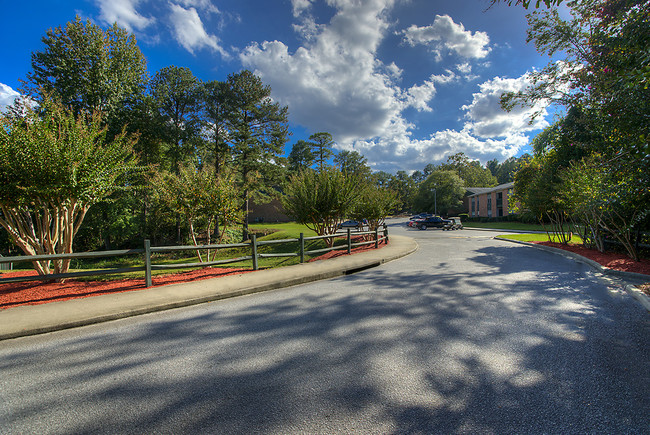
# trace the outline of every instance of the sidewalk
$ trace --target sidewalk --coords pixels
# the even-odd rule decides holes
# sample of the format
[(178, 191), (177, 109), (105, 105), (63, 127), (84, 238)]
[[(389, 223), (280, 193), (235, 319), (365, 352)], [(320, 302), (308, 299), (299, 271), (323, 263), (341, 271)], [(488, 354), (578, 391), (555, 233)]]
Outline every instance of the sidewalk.
[(45, 333), (175, 308), (193, 305), (233, 297), (286, 287), (344, 275), (370, 268), (407, 255), (417, 250), (418, 244), (411, 238), (400, 236), (390, 236), (390, 244), (382, 248), (327, 260), (253, 272), (242, 275), (237, 275), (153, 288), (38, 305), (22, 306), (0, 310), (0, 340)]

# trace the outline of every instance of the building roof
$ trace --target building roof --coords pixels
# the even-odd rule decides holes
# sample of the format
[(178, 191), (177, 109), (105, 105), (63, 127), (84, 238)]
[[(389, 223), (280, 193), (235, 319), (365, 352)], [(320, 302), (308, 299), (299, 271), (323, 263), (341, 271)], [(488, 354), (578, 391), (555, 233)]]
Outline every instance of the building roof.
[(478, 195), (497, 191), (501, 191), (513, 188), (514, 184), (513, 182), (502, 184), (495, 187), (487, 188), (479, 188), (469, 187), (465, 189), (470, 193), (468, 196), (474, 196)]

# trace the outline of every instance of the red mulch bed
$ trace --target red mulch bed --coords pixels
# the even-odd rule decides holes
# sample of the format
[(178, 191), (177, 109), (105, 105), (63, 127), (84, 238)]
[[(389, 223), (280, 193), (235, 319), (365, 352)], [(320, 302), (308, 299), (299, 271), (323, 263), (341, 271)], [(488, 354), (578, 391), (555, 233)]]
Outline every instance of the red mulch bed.
[(638, 273), (643, 274), (650, 275), (650, 260), (646, 259), (636, 262), (624, 254), (620, 253), (610, 252), (601, 253), (596, 250), (588, 249), (580, 245), (564, 245), (559, 243), (545, 242), (532, 242), (534, 243), (561, 249), (576, 253), (582, 256), (597, 262), (601, 265), (608, 268), (621, 271)]
[[(143, 278), (109, 281), (87, 281), (67, 280), (63, 283), (45, 283), (36, 281), (0, 284), (0, 310), (24, 305), (35, 305), (78, 298), (83, 298), (101, 295), (146, 289)], [(253, 272), (245, 269), (207, 268), (186, 272), (152, 277), (153, 287), (162, 286), (177, 283), (189, 282), (207, 279)], [(338, 257), (343, 255), (347, 255), (347, 251), (332, 251), (309, 261), (314, 261)], [(1, 274), (2, 278), (37, 275), (35, 271), (18, 271)], [(367, 245), (351, 250), (355, 253), (374, 248), (374, 245)]]

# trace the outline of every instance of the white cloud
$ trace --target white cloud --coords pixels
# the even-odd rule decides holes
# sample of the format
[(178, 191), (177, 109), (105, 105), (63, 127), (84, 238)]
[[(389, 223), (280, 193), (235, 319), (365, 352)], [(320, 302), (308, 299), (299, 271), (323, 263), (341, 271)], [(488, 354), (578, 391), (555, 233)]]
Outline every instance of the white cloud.
[(228, 53), (219, 45), (219, 40), (215, 35), (211, 35), (206, 32), (197, 10), (193, 7), (186, 9), (177, 4), (170, 3), (171, 14), (170, 19), (175, 31), (177, 42), (192, 54), (196, 50), (204, 48), (210, 48), (218, 52), (225, 58), (229, 57)]
[(21, 95), (9, 86), (2, 83), (0, 83), (0, 112), (4, 112), (7, 107), (13, 105), (15, 100)]
[(412, 46), (420, 44), (429, 46), (436, 55), (440, 58), (443, 49), (456, 52), (459, 55), (466, 58), (483, 58), (490, 52), (488, 35), (484, 32), (477, 31), (473, 33), (465, 29), (462, 23), (457, 24), (447, 15), (441, 16), (437, 14), (431, 26), (420, 27), (413, 25), (402, 32), (405, 36), (405, 40)]
[(384, 15), (394, 2), (390, 0), (368, 0), (353, 3), (348, 1), (330, 0), (330, 4), (338, 9), (328, 25), (319, 27), (317, 34), (291, 55), (283, 42), (275, 41), (252, 45), (246, 48), (240, 56), (244, 66), (254, 69), (273, 90), (274, 97), (290, 107), (292, 120), (316, 131), (329, 131), (341, 142), (348, 142), (360, 137), (371, 137), (383, 134), (390, 124), (391, 120), (399, 116), (403, 104), (399, 99), (402, 91), (392, 85), (393, 76), (399, 69), (395, 66), (386, 66), (376, 59), (375, 53), (389, 25)]
[[(516, 106), (511, 112), (505, 112), (500, 105), (501, 95), (506, 92), (516, 92), (526, 89), (530, 84), (529, 76), (525, 75), (515, 79), (496, 77), (479, 85), (480, 93), (474, 93), (472, 103), (461, 108), (467, 111), (466, 117), (469, 121), (465, 128), (471, 130), (475, 136), (487, 138), (508, 136), (516, 132), (520, 133), (545, 128), (548, 124), (545, 119), (547, 102), (539, 102), (533, 108)], [(531, 124), (530, 120), (532, 115), (537, 112), (541, 112), (543, 116), (539, 117)]]
[(116, 23), (120, 26), (132, 32), (134, 29), (141, 30), (152, 24), (155, 20), (154, 18), (148, 18), (141, 15), (136, 11), (136, 7), (141, 0), (98, 0), (98, 4), (100, 9), (100, 14), (99, 18), (104, 22), (110, 25)]
[[(467, 112), (467, 123), (461, 130), (443, 130), (422, 138), (413, 137), (418, 126), (405, 118), (404, 109), (411, 107), (425, 114), (437, 110), (433, 104), (438, 86), (476, 78), (469, 63), (462, 63), (439, 74), (431, 74), (428, 79), (404, 88), (399, 86), (404, 71), (393, 62), (386, 64), (377, 57), (377, 49), (390, 28), (388, 13), (394, 4), (394, 0), (361, 0), (354, 2), (342, 0), (328, 0), (328, 4), (336, 9), (329, 23), (318, 25), (312, 16), (309, 1), (292, 0), (294, 16), (301, 24), (294, 27), (303, 39), (303, 45), (291, 53), (286, 43), (276, 40), (250, 45), (239, 54), (243, 66), (253, 70), (272, 88), (274, 100), (289, 106), (291, 120), (312, 132), (327, 131), (333, 134), (339, 149), (357, 150), (367, 158), (374, 170), (421, 170), (426, 164), (444, 161), (448, 155), (460, 152), (483, 162), (495, 158), (501, 160), (517, 154), (529, 141), (523, 133), (532, 129), (526, 124), (513, 122), (497, 132), (496, 125), (487, 125), (491, 119), (487, 110), (481, 111), (481, 103), (493, 102), (499, 82), (495, 79), (482, 85), (474, 98), (476, 102), (462, 108)], [(485, 56), (489, 50), (487, 36), (479, 32), (473, 34), (441, 16), (443, 23), (452, 23), (437, 42), (468, 58)], [(489, 126), (498, 134), (486, 135)]]
[(300, 15), (311, 7), (311, 0), (291, 0), (293, 11), (294, 18), (295, 17), (301, 16)]
[(187, 8), (192, 7), (208, 12), (215, 13), (220, 13), (219, 9), (213, 4), (211, 0), (175, 0), (176, 3), (181, 5)]

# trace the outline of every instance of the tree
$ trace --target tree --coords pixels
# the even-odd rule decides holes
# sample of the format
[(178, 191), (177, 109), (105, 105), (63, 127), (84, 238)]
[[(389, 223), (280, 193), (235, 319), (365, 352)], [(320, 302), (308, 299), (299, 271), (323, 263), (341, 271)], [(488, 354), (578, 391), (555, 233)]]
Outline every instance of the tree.
[(212, 145), (212, 157), (216, 174), (219, 174), (224, 166), (230, 160), (228, 143), (229, 137), (229, 126), (228, 122), (231, 115), (232, 105), (230, 89), (227, 82), (213, 81), (204, 82), (201, 96), (205, 122), (204, 129), (209, 132), (209, 141)]
[(250, 196), (254, 193), (258, 193), (262, 186), (268, 187), (272, 180), (277, 179), (280, 168), (279, 162), (288, 133), (288, 108), (273, 102), (270, 97), (271, 88), (263, 84), (260, 78), (246, 69), (238, 73), (229, 75), (227, 81), (232, 97), (232, 105), (229, 123), (234, 168), (238, 174), (239, 189), (242, 195), (243, 227), (243, 240), (248, 240), (248, 205)]
[[(555, 6), (560, 6), (563, 0), (535, 0), (535, 8), (539, 8), (543, 4), (548, 8)], [(532, 0), (502, 0), (509, 6), (513, 6), (513, 5), (517, 6), (521, 5), (526, 9), (528, 9), (532, 2)], [(501, 0), (491, 0), (490, 7), (496, 4), (501, 2)]]
[(464, 153), (460, 152), (453, 155), (449, 156), (446, 163), (439, 166), (439, 169), (444, 170), (450, 170), (455, 171), (464, 182), (465, 186), (472, 187), (492, 187), (497, 185), (497, 180), (491, 173), (489, 169), (482, 167), (479, 161), (472, 161)]
[(398, 171), (393, 179), (389, 183), (389, 188), (396, 193), (399, 201), (399, 206), (400, 210), (405, 210), (410, 208), (418, 185), (405, 171)]
[(296, 173), (311, 167), (314, 162), (314, 156), (312, 152), (312, 144), (303, 140), (298, 140), (292, 147), (291, 151), (288, 157), (289, 171), (292, 173)]
[(167, 149), (166, 153), (170, 161), (169, 167), (173, 172), (178, 173), (181, 163), (185, 162), (194, 155), (194, 146), (198, 137), (200, 126), (198, 112), (200, 108), (202, 85), (189, 69), (184, 67), (168, 66), (157, 72), (150, 83), (150, 91), (156, 108), (160, 117), (158, 124), (160, 136)]
[(68, 22), (64, 28), (60, 27), (48, 30), (42, 40), (45, 45), (45, 50), (33, 52), (31, 60), (32, 71), (28, 73), (24, 92), (39, 100), (43, 98), (41, 92), (58, 97), (63, 105), (72, 107), (75, 113), (100, 111), (104, 114), (102, 119), (110, 125), (113, 133), (119, 135), (122, 125), (115, 125), (114, 118), (118, 112), (132, 106), (143, 93), (147, 82), (146, 61), (138, 47), (135, 37), (126, 30), (115, 25), (104, 30), (88, 21), (84, 22), (77, 16), (74, 21)]
[(395, 193), (388, 189), (369, 184), (361, 187), (361, 192), (350, 217), (358, 221), (367, 220), (369, 231), (373, 231), (385, 222), (386, 217), (397, 208), (399, 202)]
[[(28, 255), (71, 253), (74, 239), (90, 207), (116, 190), (124, 186), (122, 178), (134, 170), (137, 161), (132, 149), (135, 139), (123, 133), (110, 140), (106, 140), (106, 129), (99, 114), (90, 115), (82, 111), (76, 117), (72, 109), (64, 108), (61, 103), (45, 98), (38, 109), (27, 109), (24, 119), (0, 114), (0, 223), (7, 231), (12, 241)], [(51, 261), (36, 261), (33, 265), (40, 275), (50, 274)], [(54, 260), (54, 273), (65, 273), (68, 269), (70, 260)]]
[(312, 151), (315, 158), (315, 161), (318, 165), (319, 170), (322, 171), (327, 164), (327, 161), (334, 153), (332, 148), (335, 143), (331, 134), (326, 132), (319, 132), (311, 135), (309, 139), (312, 141)]
[[(170, 172), (159, 172), (152, 179), (151, 188), (157, 192), (158, 197), (170, 210), (185, 217), (188, 224), (192, 241), (195, 246), (199, 246), (199, 237), (204, 237), (207, 245), (211, 244), (212, 230), (219, 222), (224, 229), (230, 224), (240, 221), (241, 213), (238, 199), (239, 195), (232, 175), (227, 173), (216, 175), (214, 166), (205, 166), (198, 171), (193, 165), (181, 165), (178, 174)], [(198, 261), (203, 262), (203, 256), (201, 251), (197, 250)], [(211, 262), (209, 249), (206, 254), (206, 260)]]
[(367, 159), (357, 151), (353, 151), (343, 150), (334, 157), (334, 162), (339, 168), (343, 172), (347, 174), (352, 174), (357, 176), (361, 179), (368, 179), (371, 173), (371, 169), (367, 164)]
[[(353, 176), (348, 176), (335, 169), (326, 167), (321, 171), (304, 171), (291, 177), (282, 200), (283, 205), (288, 215), (301, 224), (305, 225), (321, 236), (335, 233), (338, 225), (353, 211), (361, 192), (358, 179)], [(333, 238), (326, 239), (328, 246), (333, 246)]]
[(462, 206), (462, 198), (465, 192), (465, 187), (461, 178), (454, 171), (444, 170), (436, 170), (421, 184), (413, 201), (414, 207), (418, 210), (430, 212), (439, 212), (443, 211), (448, 212)]

